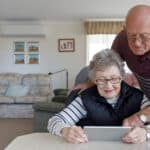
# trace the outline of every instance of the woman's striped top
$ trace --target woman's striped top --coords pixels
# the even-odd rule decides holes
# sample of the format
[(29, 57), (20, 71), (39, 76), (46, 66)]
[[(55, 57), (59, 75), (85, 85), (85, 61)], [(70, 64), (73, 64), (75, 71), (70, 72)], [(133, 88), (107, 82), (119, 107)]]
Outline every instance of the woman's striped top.
[[(84, 106), (81, 98), (79, 97), (77, 97), (72, 103), (65, 108), (59, 113), (55, 115), (51, 118), (49, 119), (48, 123), (48, 127), (47, 127), (49, 132), (56, 135), (60, 135), (61, 136), (60, 132), (62, 128), (67, 127), (74, 125), (81, 119), (85, 117), (86, 117), (87, 112)], [(141, 109), (145, 107), (150, 105), (150, 102), (145, 96), (141, 104)], [(116, 103), (117, 101), (117, 97), (116, 99), (108, 100), (107, 102), (111, 104), (113, 107)]]

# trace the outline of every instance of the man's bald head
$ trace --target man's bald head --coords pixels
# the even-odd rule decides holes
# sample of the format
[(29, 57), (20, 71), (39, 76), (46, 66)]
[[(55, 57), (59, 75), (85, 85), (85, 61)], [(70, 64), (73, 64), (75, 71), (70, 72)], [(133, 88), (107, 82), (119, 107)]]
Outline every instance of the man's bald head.
[(135, 55), (143, 55), (150, 51), (150, 6), (148, 5), (138, 5), (130, 9), (127, 15), (126, 20), (126, 24), (125, 28), (127, 33), (128, 43), (131, 50)]
[(127, 28), (131, 26), (134, 26), (139, 28), (144, 25), (147, 25), (147, 23), (150, 28), (149, 24), (150, 26), (150, 6), (148, 5), (137, 5), (130, 9), (126, 17), (126, 26)]

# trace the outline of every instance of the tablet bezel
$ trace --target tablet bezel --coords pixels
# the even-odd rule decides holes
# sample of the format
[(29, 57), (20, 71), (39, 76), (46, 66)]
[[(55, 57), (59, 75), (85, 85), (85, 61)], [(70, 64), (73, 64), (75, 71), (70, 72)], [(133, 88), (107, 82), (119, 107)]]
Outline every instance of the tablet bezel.
[(119, 126), (84, 126), (84, 130), (87, 135), (89, 141), (121, 141), (123, 135), (131, 130), (131, 127)]

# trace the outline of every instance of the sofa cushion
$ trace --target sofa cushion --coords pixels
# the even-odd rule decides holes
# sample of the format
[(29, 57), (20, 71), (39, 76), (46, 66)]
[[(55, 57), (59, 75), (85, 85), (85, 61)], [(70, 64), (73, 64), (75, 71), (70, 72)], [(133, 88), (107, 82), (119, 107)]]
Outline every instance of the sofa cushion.
[(16, 103), (27, 103), (25, 104), (29, 103), (29, 104), (37, 102), (43, 102), (48, 100), (47, 97), (48, 96), (25, 96), (23, 97), (16, 97), (15, 102)]
[(0, 96), (0, 103), (11, 104), (15, 103), (14, 102), (15, 97), (14, 99), (14, 97)]
[(63, 95), (66, 96), (68, 91), (68, 89), (63, 89), (59, 88), (61, 89), (54, 89), (54, 91), (53, 91), (55, 96), (59, 95)]
[(22, 83), (25, 85), (36, 86), (41, 85), (46, 86), (44, 85), (49, 86), (50, 86), (50, 79), (49, 75), (43, 74), (26, 74), (23, 76)]
[(24, 104), (8, 104), (10, 105), (6, 104), (1, 104), (0, 107), (0, 118), (33, 118), (33, 112), (32, 105)]
[(26, 96), (28, 94), (29, 90), (29, 86), (19, 85), (10, 85), (7, 90), (6, 92), (6, 96), (11, 96), (15, 97)]
[(25, 74), (22, 79), (22, 83), (23, 85), (36, 86), (37, 84), (37, 75), (35, 74)]
[(45, 111), (50, 112), (57, 113), (62, 110), (65, 106), (66, 105), (62, 103), (58, 103), (54, 102), (56, 103), (52, 102), (36, 102), (38, 103), (34, 103), (33, 106), (34, 110), (37, 111)]
[(52, 98), (52, 102), (54, 102), (65, 103), (67, 99), (67, 96), (61, 95), (57, 95), (59, 96), (55, 96)]
[(45, 85), (47, 86), (43, 86), (37, 85), (39, 86), (30, 86), (29, 95), (32, 96), (47, 96), (51, 94), (51, 90), (49, 86)]
[(0, 76), (0, 86), (5, 85), (6, 86), (7, 85), (8, 86), (10, 84), (21, 84), (21, 80), (22, 76), (20, 74), (16, 73), (1, 73)]
[(7, 90), (8, 87), (4, 85), (3, 85), (1, 86), (0, 87), (0, 94), (1, 96), (5, 96), (5, 94)]
[(50, 79), (49, 75), (43, 74), (39, 74), (38, 77), (38, 85), (45, 86), (50, 86)]

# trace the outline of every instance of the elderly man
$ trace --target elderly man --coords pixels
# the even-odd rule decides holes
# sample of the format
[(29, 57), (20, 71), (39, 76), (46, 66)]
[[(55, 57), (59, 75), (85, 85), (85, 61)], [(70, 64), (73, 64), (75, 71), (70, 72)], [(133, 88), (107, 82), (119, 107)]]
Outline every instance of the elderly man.
[[(150, 66), (149, 68), (150, 62), (150, 11), (150, 6), (143, 5), (139, 5), (134, 7), (129, 11), (127, 15), (126, 20), (125, 30), (119, 33), (114, 42), (112, 46), (113, 49), (120, 54), (120, 55), (127, 64), (128, 66), (136, 77), (139, 83), (141, 88), (147, 97), (150, 99)], [(130, 118), (124, 121), (124, 125), (130, 125), (135, 126), (142, 125), (145, 123), (150, 121), (150, 107), (148, 107), (144, 109), (143, 113)], [(131, 142), (131, 138), (138, 135), (139, 139), (143, 138), (142, 137), (142, 128), (140, 129), (135, 128), (126, 138), (128, 142)], [(150, 138), (150, 133), (147, 133), (147, 138)]]

